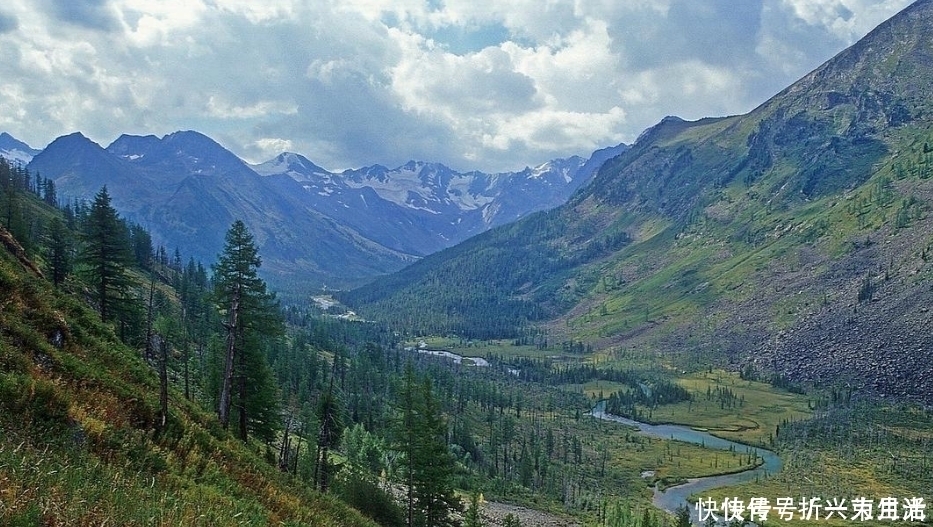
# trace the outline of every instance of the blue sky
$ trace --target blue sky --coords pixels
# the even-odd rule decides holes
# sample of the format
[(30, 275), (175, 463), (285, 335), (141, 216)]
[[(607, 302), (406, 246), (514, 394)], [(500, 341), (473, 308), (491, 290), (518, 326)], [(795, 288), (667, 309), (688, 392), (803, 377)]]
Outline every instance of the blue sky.
[(104, 146), (123, 133), (161, 135), (190, 128), (209, 135), (247, 161), (262, 162), (283, 151), (297, 152), (332, 170), (375, 164), (397, 166), (410, 159), (445, 163), (459, 170), (507, 171), (636, 139), (639, 133), (668, 114), (690, 119), (747, 112), (855, 41), (908, 4), (906, 0), (266, 0), (8, 0), (0, 4), (0, 128), (40, 149), (59, 136), (78, 130)]

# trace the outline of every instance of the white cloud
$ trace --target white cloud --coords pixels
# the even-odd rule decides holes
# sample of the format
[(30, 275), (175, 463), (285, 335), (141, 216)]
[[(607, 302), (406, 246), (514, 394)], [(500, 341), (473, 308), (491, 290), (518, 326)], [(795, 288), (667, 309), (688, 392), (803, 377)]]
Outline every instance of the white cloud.
[(589, 113), (554, 110), (545, 110), (521, 115), (496, 123), (495, 133), (483, 135), (483, 144), (494, 149), (507, 150), (516, 142), (521, 142), (528, 147), (544, 150), (557, 150), (561, 149), (580, 150), (588, 148), (596, 141), (621, 142), (624, 137), (617, 131), (625, 121), (625, 111), (616, 105), (603, 113)]
[(192, 128), (215, 137), (236, 153), (257, 161), (285, 145), (330, 168), (401, 163), (410, 158), (444, 162), (461, 169), (508, 170), (633, 139), (668, 113), (691, 118), (748, 111), (906, 5), (909, 0), (751, 0), (738, 3), (698, 0), (689, 2), (541, 0), (328, 0), (313, 3), (297, 0), (92, 0), (74, 8), (48, 0), (8, 0), (0, 10), (0, 127), (35, 146), (43, 146), (57, 136), (77, 130), (104, 144), (124, 132), (161, 134)]
[(212, 95), (208, 97), (207, 106), (207, 112), (211, 117), (215, 117), (221, 119), (253, 119), (276, 114), (293, 115), (298, 113), (297, 107), (292, 103), (281, 101), (277, 101), (261, 100), (249, 105), (243, 106), (235, 105), (223, 100), (223, 96), (216, 95)]
[(841, 40), (851, 43), (867, 33), (881, 21), (893, 15), (906, 6), (908, 2), (896, 0), (782, 0), (783, 4), (797, 17), (811, 25), (824, 27)]
[(262, 156), (262, 160), (270, 159), (283, 152), (288, 152), (293, 151), (294, 145), (293, 141), (283, 138), (272, 138), (264, 137), (253, 142), (252, 146), (259, 151)]
[(128, 45), (142, 47), (154, 46), (158, 45), (165, 46), (172, 45), (172, 40), (174, 36), (196, 27), (208, 8), (204, 3), (198, 0), (125, 0), (119, 7), (120, 18), (128, 41)]

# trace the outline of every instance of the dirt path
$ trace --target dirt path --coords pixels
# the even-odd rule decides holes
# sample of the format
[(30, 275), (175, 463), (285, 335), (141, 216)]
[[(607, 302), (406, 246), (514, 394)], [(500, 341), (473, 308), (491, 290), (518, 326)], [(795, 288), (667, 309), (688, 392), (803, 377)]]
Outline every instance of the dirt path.
[(503, 525), (505, 517), (510, 513), (521, 522), (522, 527), (580, 527), (579, 523), (564, 517), (549, 513), (518, 506), (495, 502), (483, 502), (480, 507), (480, 515), (483, 521), (490, 527)]

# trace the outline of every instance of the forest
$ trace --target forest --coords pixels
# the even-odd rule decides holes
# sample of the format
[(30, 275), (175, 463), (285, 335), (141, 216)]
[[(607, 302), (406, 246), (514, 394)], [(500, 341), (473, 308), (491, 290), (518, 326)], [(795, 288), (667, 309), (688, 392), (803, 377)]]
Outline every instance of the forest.
[[(365, 306), (364, 315), (389, 325), (398, 331), (413, 335), (438, 335), (455, 334), (468, 339), (518, 338), (525, 335), (535, 323), (549, 319), (573, 306), (572, 293), (550, 300), (563, 286), (563, 274), (584, 262), (610, 254), (629, 243), (632, 238), (624, 231), (609, 231), (569, 248), (550, 243), (563, 228), (564, 215), (554, 212), (539, 212), (529, 216), (520, 224), (505, 225), (480, 234), (454, 247), (426, 257), (401, 271), (360, 288), (339, 293), (339, 298), (350, 305)], [(426, 276), (418, 285), (399, 289), (400, 285), (422, 273)], [(528, 285), (543, 281), (548, 282), (539, 290), (529, 290)], [(464, 259), (463, 266), (453, 262), (455, 256)]]

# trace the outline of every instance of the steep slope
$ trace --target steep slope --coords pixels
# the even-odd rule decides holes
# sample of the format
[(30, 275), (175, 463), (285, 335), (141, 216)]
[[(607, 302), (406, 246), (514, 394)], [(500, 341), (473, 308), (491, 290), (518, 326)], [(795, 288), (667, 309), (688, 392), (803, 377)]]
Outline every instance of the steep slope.
[(715, 362), (751, 363), (760, 370), (788, 373), (801, 380), (845, 384), (899, 397), (925, 397), (933, 392), (930, 321), (919, 308), (930, 300), (929, 234), (933, 222), (927, 212), (933, 199), (930, 115), (933, 93), (933, 1), (921, 0), (877, 28), (858, 43), (746, 115), (687, 122), (671, 116), (645, 132), (628, 151), (604, 164), (595, 178), (563, 207), (494, 231), (418, 263), (392, 278), (348, 294), (345, 299), (367, 315), (396, 321), (415, 320), (415, 330), (477, 332), (491, 319), (500, 336), (516, 336), (529, 321), (549, 320), (550, 341), (581, 338), (610, 351), (634, 346), (658, 351), (685, 368)]
[(7, 525), (325, 525), (330, 526), (373, 525), (355, 511), (333, 499), (307, 490), (286, 478), (248, 447), (221, 430), (214, 419), (176, 393), (172, 395), (168, 425), (157, 432), (156, 417), (159, 413), (158, 381), (152, 369), (133, 351), (123, 346), (109, 328), (75, 298), (53, 290), (48, 282), (36, 276), (32, 266), (9, 233), (0, 227), (0, 482), (0, 524)]
[(309, 282), (318, 288), (322, 283), (342, 284), (396, 270), (413, 260), (412, 256), (380, 245), (313, 209), (300, 198), (304, 192), (297, 182), (271, 187), (238, 158), (209, 138), (195, 132), (178, 132), (162, 138), (122, 136), (105, 150), (78, 133), (57, 139), (30, 162), (29, 169), (55, 181), (60, 194), (87, 199), (107, 184), (115, 206), (123, 216), (146, 227), (152, 232), (155, 242), (205, 261), (213, 261), (222, 246), (224, 232), (235, 219), (242, 219), (253, 233), (264, 256), (263, 268), (270, 281), (283, 288)]

